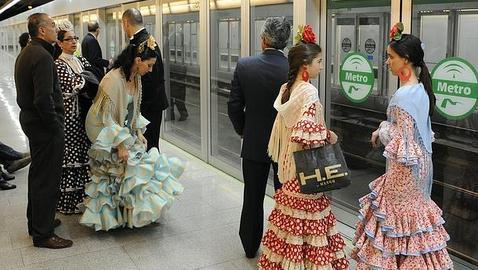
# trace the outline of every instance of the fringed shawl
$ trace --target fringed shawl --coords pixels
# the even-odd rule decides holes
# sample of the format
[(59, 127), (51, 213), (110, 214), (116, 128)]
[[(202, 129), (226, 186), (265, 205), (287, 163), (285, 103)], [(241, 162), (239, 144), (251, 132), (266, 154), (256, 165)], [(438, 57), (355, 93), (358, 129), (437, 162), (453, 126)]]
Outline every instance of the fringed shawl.
[(292, 153), (302, 149), (302, 145), (291, 142), (292, 127), (297, 124), (304, 113), (313, 103), (316, 103), (318, 122), (323, 122), (323, 114), (321, 111), (322, 106), (319, 101), (318, 92), (316, 88), (309, 83), (301, 82), (291, 93), (290, 98), (286, 103), (281, 104), (282, 95), (286, 88), (286, 84), (282, 85), (280, 92), (274, 103), (274, 108), (278, 111), (271, 134), (268, 146), (268, 152), (274, 162), (278, 162), (279, 166), (278, 176), (281, 183), (284, 183), (295, 176), (295, 164), (292, 159)]
[[(111, 117), (116, 123), (122, 127), (124, 127), (126, 116), (128, 112), (127, 108), (128, 104), (128, 93), (126, 85), (126, 79), (120, 68), (112, 70), (106, 74), (100, 83), (98, 93), (95, 98), (89, 113), (99, 114), (107, 111), (111, 112)], [(138, 88), (133, 97), (134, 111), (131, 127), (136, 127), (135, 123), (140, 115), (140, 107), (142, 87), (141, 86), (141, 79), (139, 74), (137, 80), (138, 84)]]

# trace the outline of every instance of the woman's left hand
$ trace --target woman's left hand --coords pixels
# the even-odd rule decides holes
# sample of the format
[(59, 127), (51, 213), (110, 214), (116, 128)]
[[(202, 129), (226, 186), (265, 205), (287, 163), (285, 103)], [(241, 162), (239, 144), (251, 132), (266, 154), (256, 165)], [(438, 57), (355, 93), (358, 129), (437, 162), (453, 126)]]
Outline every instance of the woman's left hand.
[(143, 145), (147, 146), (147, 140), (142, 133), (139, 132), (138, 134), (138, 138), (142, 144), (145, 144)]

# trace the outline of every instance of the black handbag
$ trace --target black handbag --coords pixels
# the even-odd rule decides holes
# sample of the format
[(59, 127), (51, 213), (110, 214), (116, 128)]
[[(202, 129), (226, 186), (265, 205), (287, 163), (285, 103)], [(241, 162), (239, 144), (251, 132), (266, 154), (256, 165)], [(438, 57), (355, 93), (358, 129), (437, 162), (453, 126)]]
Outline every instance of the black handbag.
[(300, 187), (300, 192), (306, 194), (311, 194), (339, 189), (347, 186), (351, 184), (350, 172), (345, 161), (340, 145), (337, 143), (335, 144), (327, 144), (322, 147), (297, 151), (293, 153), (297, 173), (297, 177)]

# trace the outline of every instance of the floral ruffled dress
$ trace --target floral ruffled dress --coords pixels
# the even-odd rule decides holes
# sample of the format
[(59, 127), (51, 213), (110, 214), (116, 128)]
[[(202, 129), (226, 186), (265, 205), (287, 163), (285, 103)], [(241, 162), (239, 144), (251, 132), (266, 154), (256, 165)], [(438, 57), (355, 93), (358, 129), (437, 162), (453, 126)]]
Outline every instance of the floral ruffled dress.
[(441, 270), (452, 269), (453, 265), (446, 249), (446, 243), (450, 238), (443, 226), (444, 222), (441, 210), (430, 197), (429, 182), (431, 185), (432, 169), (432, 160), (431, 153), (426, 149), (414, 119), (409, 113), (399, 106), (390, 106), (388, 110), (389, 119), (380, 125), (379, 134), (380, 140), (385, 146), (384, 156), (388, 159), (386, 173), (369, 184), (371, 193), (360, 199), (360, 220), (357, 225), (352, 256), (358, 263), (357, 269)]

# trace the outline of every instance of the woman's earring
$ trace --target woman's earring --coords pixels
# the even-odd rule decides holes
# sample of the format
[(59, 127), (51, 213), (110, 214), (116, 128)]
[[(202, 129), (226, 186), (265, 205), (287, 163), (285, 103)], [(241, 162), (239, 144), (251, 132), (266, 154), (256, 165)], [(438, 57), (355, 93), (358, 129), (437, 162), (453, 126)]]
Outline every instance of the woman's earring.
[(309, 74), (307, 70), (306, 69), (304, 70), (303, 71), (301, 75), (303, 81), (308, 82), (309, 80)]
[(399, 76), (400, 81), (405, 82), (407, 82), (410, 78), (412, 74), (412, 70), (407, 66), (405, 66), (401, 68), (398, 73), (398, 78)]

